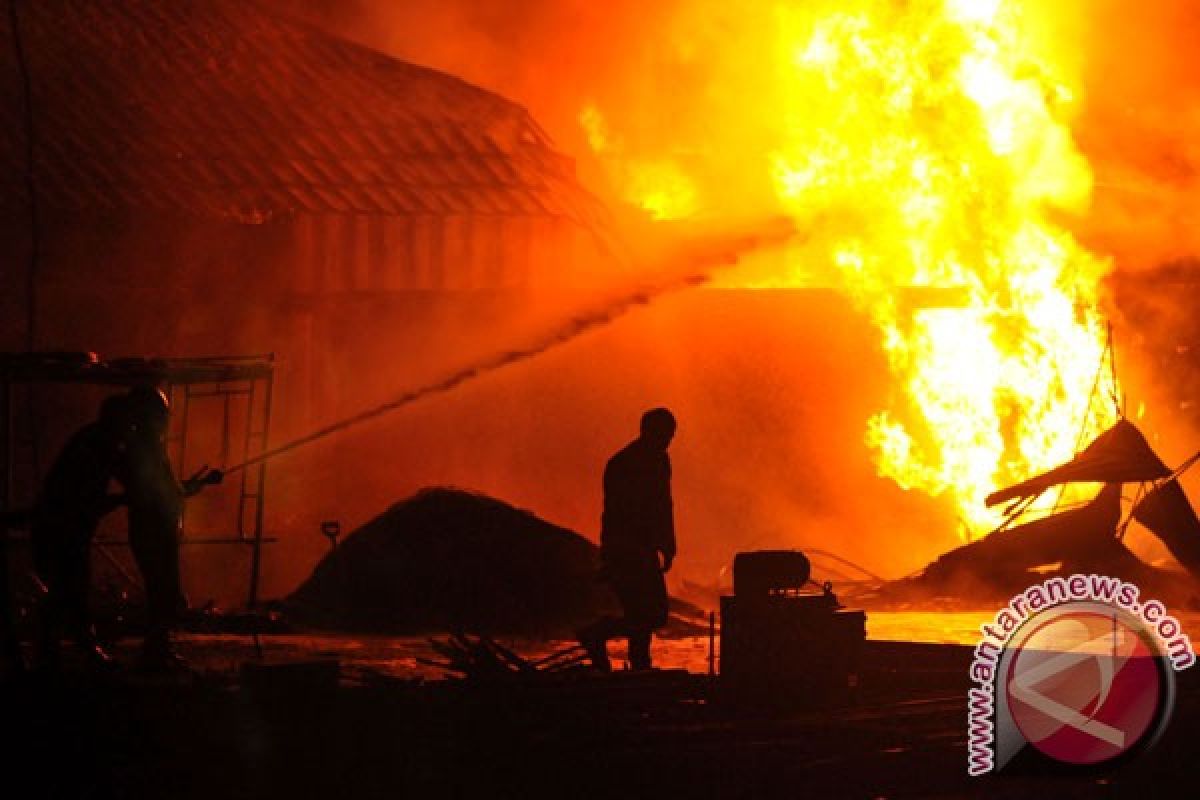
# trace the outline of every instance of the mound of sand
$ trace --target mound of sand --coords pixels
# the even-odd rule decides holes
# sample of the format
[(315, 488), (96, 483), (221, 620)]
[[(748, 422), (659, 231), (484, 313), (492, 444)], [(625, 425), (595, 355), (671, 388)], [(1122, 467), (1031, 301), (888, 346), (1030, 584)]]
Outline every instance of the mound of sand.
[(302, 624), (342, 630), (399, 633), (460, 630), (473, 632), (549, 636), (567, 635), (600, 614), (615, 612), (615, 602), (606, 586), (597, 580), (598, 547), (579, 535), (493, 498), (456, 489), (428, 488), (397, 504), (349, 535), (284, 603), (289, 618)]

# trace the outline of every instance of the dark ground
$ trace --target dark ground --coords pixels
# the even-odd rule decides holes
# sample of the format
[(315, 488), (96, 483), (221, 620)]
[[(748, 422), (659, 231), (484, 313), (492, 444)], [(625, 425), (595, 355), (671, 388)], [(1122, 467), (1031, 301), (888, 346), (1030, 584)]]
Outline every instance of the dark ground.
[(268, 676), (212, 671), (187, 681), (152, 680), (126, 667), (103, 681), (70, 671), (63, 680), (11, 682), (3, 688), (6, 797), (186, 798), (561, 797), (1079, 797), (1153, 795), (1166, 788), (1189, 792), (1200, 733), (1200, 681), (1183, 672), (1175, 717), (1154, 750), (1119, 767), (1090, 773), (1039, 775), (1031, 765), (984, 779), (967, 778), (964, 740), (967, 648), (871, 642), (856, 701), (851, 707), (762, 715), (728, 707), (707, 677), (670, 670), (646, 676), (553, 676), (500, 686), (362, 677), (334, 683), (327, 668)]

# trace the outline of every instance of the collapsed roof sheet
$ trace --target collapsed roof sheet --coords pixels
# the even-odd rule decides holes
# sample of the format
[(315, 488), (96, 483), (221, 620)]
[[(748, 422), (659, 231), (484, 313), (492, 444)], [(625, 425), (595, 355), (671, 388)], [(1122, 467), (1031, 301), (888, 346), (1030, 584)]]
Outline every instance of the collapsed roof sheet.
[(1150, 447), (1143, 434), (1128, 419), (1120, 419), (1114, 426), (1100, 435), (1071, 461), (1031, 479), (993, 493), (986, 498), (986, 505), (992, 506), (1015, 499), (1037, 495), (1052, 486), (1072, 482), (1092, 482), (1115, 483), (1151, 481), (1168, 476), (1170, 471)]

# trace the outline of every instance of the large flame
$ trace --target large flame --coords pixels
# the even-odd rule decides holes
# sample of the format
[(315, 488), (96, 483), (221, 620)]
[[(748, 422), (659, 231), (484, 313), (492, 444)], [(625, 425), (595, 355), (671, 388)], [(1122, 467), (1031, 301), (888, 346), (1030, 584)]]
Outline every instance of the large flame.
[[(760, 166), (770, 171), (778, 203), (813, 235), (766, 283), (803, 286), (814, 259), (835, 266), (837, 279), (878, 328), (901, 393), (866, 423), (866, 436), (881, 473), (905, 487), (951, 497), (967, 530), (982, 531), (998, 521), (982, 502), (993, 489), (1068, 459), (1080, 440), (1114, 421), (1112, 404), (1087, 404), (1103, 358), (1105, 336), (1097, 291), (1108, 262), (1084, 250), (1061, 220), (1086, 209), (1091, 191), (1091, 170), (1072, 140), (1069, 124), (1080, 98), (1079, 82), (1039, 30), (1037, 14), (1054, 5), (993, 0), (849, 0), (778, 4), (760, 44), (762, 103), (749, 117), (755, 125), (771, 119), (773, 150)], [(622, 184), (633, 200), (649, 209), (694, 182), (674, 163), (657, 186)], [(671, 215), (700, 204), (692, 187), (688, 207), (673, 206)]]

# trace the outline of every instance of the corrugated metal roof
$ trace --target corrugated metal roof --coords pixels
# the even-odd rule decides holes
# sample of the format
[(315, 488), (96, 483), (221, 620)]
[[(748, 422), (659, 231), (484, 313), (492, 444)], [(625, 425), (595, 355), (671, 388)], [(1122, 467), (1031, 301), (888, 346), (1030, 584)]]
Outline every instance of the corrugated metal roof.
[[(564, 213), (586, 227), (604, 227), (604, 208), (576, 182), (572, 163), (558, 153), (526, 111), (514, 103), (448, 75), (400, 61), (276, 15), (246, 0), (40, 0), (19, 5), (21, 30), (32, 80), (37, 187), (44, 206), (76, 212), (115, 208), (160, 208), (241, 220), (257, 220), (300, 212), (394, 214), (425, 213)], [(0, 55), (0, 181), (0, 214), (23, 208), (24, 141), (20, 85), (12, 47), (4, 46)], [(0, 15), (4, 41), (11, 41), (7, 15)]]

